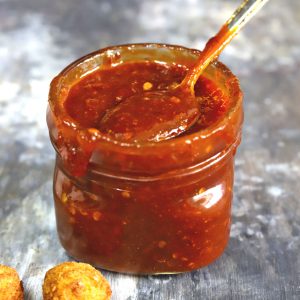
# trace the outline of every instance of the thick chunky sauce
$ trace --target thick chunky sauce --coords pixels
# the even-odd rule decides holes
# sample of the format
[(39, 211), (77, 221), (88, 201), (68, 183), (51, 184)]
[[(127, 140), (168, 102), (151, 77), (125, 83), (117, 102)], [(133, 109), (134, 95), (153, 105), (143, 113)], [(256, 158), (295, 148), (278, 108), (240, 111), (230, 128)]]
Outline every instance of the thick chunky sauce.
[[(178, 138), (174, 138), (174, 152), (170, 153), (162, 147), (159, 153), (146, 152), (137, 157), (129, 146), (124, 146), (124, 154), (120, 143), (120, 152), (111, 152), (100, 146), (95, 150), (98, 154), (94, 157), (94, 146), (88, 147), (82, 142), (76, 144), (73, 131), (68, 129), (62, 132), (58, 126), (58, 138), (54, 141), (59, 153), (55, 170), (54, 189), (58, 232), (62, 244), (71, 256), (109, 270), (137, 273), (173, 273), (193, 270), (209, 263), (222, 253), (228, 240), (233, 176), (233, 153), (227, 154), (226, 159), (216, 159), (212, 167), (195, 169), (191, 172), (187, 171), (181, 175), (164, 176), (164, 163), (169, 166), (171, 161), (175, 170), (182, 168), (180, 160), (195, 163), (199, 152), (208, 153), (217, 153), (234, 138), (224, 133), (212, 144), (203, 142), (203, 149), (199, 138), (193, 142), (187, 138), (176, 145)], [(187, 71), (184, 66), (151, 62), (133, 62), (95, 71), (83, 77), (72, 86), (64, 103), (64, 109), (80, 128), (86, 129), (93, 136), (94, 131), (113, 140), (133, 144), (138, 143), (136, 132), (147, 131), (156, 122), (147, 115), (146, 107), (143, 115), (137, 115), (134, 104), (122, 111), (121, 115), (110, 117), (109, 111), (117, 108), (124, 100), (133, 95), (138, 95), (148, 90), (165, 90), (181, 82)], [(232, 104), (215, 82), (201, 76), (195, 87), (195, 93), (201, 112), (199, 120), (183, 136), (208, 128), (224, 117)], [(149, 169), (158, 170), (162, 168), (161, 172), (145, 181)], [(134, 167), (138, 171), (137, 175), (130, 173), (124, 177), (118, 174)], [(115, 176), (105, 174), (106, 168), (111, 172), (112, 165), (117, 171)], [(151, 106), (152, 111), (159, 110), (159, 101)], [(86, 164), (92, 155), (98, 164)], [(233, 117), (232, 122), (236, 122), (239, 130), (241, 116), (236, 121)], [(172, 110), (164, 112), (167, 119), (172, 114)], [(184, 105), (184, 99), (180, 99), (180, 105)], [(68, 151), (67, 160), (63, 156)], [(100, 169), (94, 169), (99, 163)], [(84, 155), (77, 155), (80, 150)]]
[[(155, 122), (159, 123), (161, 121), (155, 116), (159, 114), (162, 100), (151, 101), (151, 107), (147, 106), (147, 101), (142, 101), (139, 97), (146, 91), (157, 91), (166, 90), (175, 86), (181, 82), (186, 72), (186, 67), (175, 65), (169, 66), (163, 64), (146, 62), (144, 63), (132, 63), (124, 64), (105, 70), (101, 70), (93, 72), (85, 77), (76, 84), (72, 88), (65, 103), (65, 107), (71, 117), (75, 119), (81, 126), (99, 129), (101, 133), (106, 133), (112, 135), (117, 139), (125, 141), (135, 141), (135, 136), (137, 131), (149, 131)], [(199, 121), (195, 125), (193, 129), (195, 131), (207, 127), (220, 118), (225, 112), (229, 103), (226, 98), (213, 82), (202, 76), (195, 86), (195, 94), (199, 103), (201, 113)], [(105, 113), (119, 108), (122, 102), (133, 95), (137, 96), (131, 101), (135, 101), (133, 105), (127, 105), (121, 112), (110, 117), (110, 113)], [(174, 106), (171, 104), (169, 109), (165, 109), (163, 117), (169, 120), (176, 117), (176, 112), (174, 112)], [(184, 99), (180, 99), (175, 96), (170, 101), (184, 108), (186, 104)]]

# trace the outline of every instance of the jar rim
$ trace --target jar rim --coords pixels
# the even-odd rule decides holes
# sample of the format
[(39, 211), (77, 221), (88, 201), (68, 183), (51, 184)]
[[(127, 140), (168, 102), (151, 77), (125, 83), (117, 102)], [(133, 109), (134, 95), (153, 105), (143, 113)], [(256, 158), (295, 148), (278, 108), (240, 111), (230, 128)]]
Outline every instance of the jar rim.
[[(178, 137), (171, 139), (164, 140), (159, 142), (148, 141), (140, 143), (136, 142), (126, 142), (116, 139), (111, 136), (101, 133), (97, 137), (97, 144), (106, 144), (111, 148), (119, 148), (126, 149), (131, 152), (140, 151), (143, 149), (151, 149), (159, 147), (164, 147), (175, 143), (180, 143), (188, 139), (192, 141), (200, 139), (205, 139), (217, 132), (223, 129), (227, 122), (231, 117), (239, 108), (242, 102), (242, 93), (238, 79), (230, 70), (226, 65), (216, 60), (213, 64), (219, 70), (228, 77), (232, 79), (231, 84), (234, 84), (235, 98), (234, 105), (230, 107), (224, 116), (214, 123), (207, 127), (192, 133), (188, 133)], [(84, 130), (88, 130), (90, 128), (82, 128), (77, 121), (72, 118), (68, 115), (60, 101), (57, 99), (62, 96), (60, 93), (63, 86), (62, 81), (65, 76), (73, 69), (87, 61), (92, 59), (97, 56), (109, 51), (116, 51), (122, 49), (127, 49), (129, 50), (139, 48), (165, 48), (169, 50), (184, 51), (193, 54), (198, 55), (202, 52), (199, 50), (176, 45), (160, 43), (136, 43), (132, 44), (125, 44), (112, 46), (97, 50), (86, 55), (78, 59), (67, 66), (53, 79), (50, 85), (49, 100), (49, 106), (56, 119), (63, 117), (62, 122), (70, 124), (71, 127)]]

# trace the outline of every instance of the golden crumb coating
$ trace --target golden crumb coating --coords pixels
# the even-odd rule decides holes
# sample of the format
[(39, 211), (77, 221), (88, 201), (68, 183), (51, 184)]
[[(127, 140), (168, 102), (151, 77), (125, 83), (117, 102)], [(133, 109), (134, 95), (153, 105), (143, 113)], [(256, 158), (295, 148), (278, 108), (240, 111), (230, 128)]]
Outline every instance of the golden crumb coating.
[(105, 300), (109, 300), (111, 296), (111, 290), (109, 284), (99, 271), (94, 268), (89, 264), (72, 262), (67, 262), (60, 264), (49, 270), (46, 273), (43, 285), (43, 296), (44, 300)]
[(10, 267), (3, 265), (0, 264), (0, 300), (22, 300), (24, 299), (22, 283), (21, 283), (20, 279), (16, 270)]

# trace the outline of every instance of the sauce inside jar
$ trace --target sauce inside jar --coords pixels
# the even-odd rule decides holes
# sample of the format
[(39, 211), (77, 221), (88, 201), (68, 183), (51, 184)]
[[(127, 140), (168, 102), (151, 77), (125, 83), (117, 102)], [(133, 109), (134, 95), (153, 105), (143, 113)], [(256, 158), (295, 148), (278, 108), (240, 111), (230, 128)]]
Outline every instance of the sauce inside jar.
[[(239, 135), (242, 116), (240, 107), (236, 117), (230, 118), (228, 129), (225, 125), (218, 131), (212, 131), (216, 138), (202, 142), (197, 133), (205, 130), (209, 136), (212, 127), (226, 117), (234, 102), (215, 81), (202, 75), (195, 86), (195, 93), (201, 112), (201, 116), (195, 125), (182, 135), (168, 141), (158, 142), (150, 149), (144, 149), (135, 138), (135, 125), (141, 130), (148, 130), (148, 126), (153, 120), (137, 116), (133, 105), (117, 117), (103, 122), (103, 118), (108, 111), (115, 108), (131, 95), (138, 95), (147, 90), (164, 90), (181, 82), (188, 70), (184, 64), (170, 64), (147, 61), (124, 63), (111, 67), (96, 70), (76, 81), (69, 90), (63, 103), (65, 112), (74, 120), (78, 127), (93, 130), (108, 138), (109, 147), (105, 144), (87, 147), (89, 140), (83, 145), (66, 147), (67, 141), (77, 140), (71, 130), (61, 133), (58, 125), (58, 138), (53, 142), (59, 153), (55, 170), (54, 187), (57, 227), (61, 243), (72, 257), (109, 270), (143, 274), (174, 273), (194, 270), (211, 262), (223, 252), (228, 240), (233, 178), (233, 157), (239, 138), (228, 134), (234, 127)], [(84, 153), (88, 149), (92, 149), (88, 154), (88, 165), (82, 163), (81, 156), (77, 156), (78, 149)], [(197, 155), (203, 152), (209, 160), (199, 161)], [(63, 158), (65, 149), (73, 155), (68, 154), (68, 161)], [(110, 151), (111, 144), (119, 150)], [(240, 97), (240, 92), (236, 92), (236, 96)], [(235, 78), (230, 78), (235, 85)], [(192, 141), (189, 136), (196, 136)], [(140, 153), (134, 152), (141, 148)]]
[[(141, 110), (139, 106), (142, 101), (139, 102), (139, 95), (141, 95), (146, 91), (155, 91), (166, 90), (180, 83), (184, 77), (187, 71), (184, 66), (176, 65), (168, 65), (151, 62), (145, 62), (143, 63), (128, 63), (104, 70), (95, 71), (85, 77), (72, 87), (65, 103), (66, 110), (72, 118), (78, 122), (81, 126), (95, 128), (100, 130), (100, 132), (110, 134), (116, 139), (124, 141), (137, 142), (139, 141), (134, 139), (136, 129), (147, 131), (150, 123), (152, 124), (155, 117), (155, 112), (160, 111), (160, 101), (155, 101), (151, 102), (151, 107), (145, 107)], [(195, 125), (192, 130), (197, 131), (209, 126), (225, 114), (227, 109), (229, 102), (218, 87), (211, 81), (202, 76), (198, 81), (195, 87), (195, 93), (202, 113), (200, 119)], [(136, 94), (137, 101), (132, 105), (113, 118), (106, 117), (106, 122), (103, 122), (103, 117), (107, 111), (117, 107), (126, 99)], [(171, 101), (180, 104), (184, 107), (184, 99), (180, 99), (174, 96)], [(165, 114), (172, 118), (174, 113), (171, 105), (170, 109), (165, 111)]]

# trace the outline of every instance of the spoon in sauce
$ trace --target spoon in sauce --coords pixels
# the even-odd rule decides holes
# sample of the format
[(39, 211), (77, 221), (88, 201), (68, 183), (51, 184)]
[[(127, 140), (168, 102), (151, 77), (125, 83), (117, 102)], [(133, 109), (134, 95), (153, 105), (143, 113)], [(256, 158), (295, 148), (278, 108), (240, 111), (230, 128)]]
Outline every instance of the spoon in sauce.
[(123, 140), (143, 142), (150, 141), (160, 141), (169, 139), (179, 135), (186, 131), (194, 125), (200, 117), (201, 113), (198, 102), (195, 96), (194, 87), (199, 77), (210, 63), (216, 59), (223, 50), (242, 28), (268, 0), (245, 0), (237, 9), (216, 35), (209, 40), (193, 68), (188, 71), (181, 83), (166, 90), (146, 91), (129, 97), (113, 108), (106, 112), (100, 123), (100, 127), (101, 131), (111, 133)]

